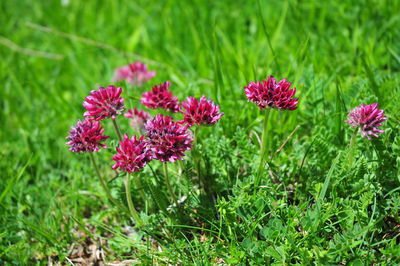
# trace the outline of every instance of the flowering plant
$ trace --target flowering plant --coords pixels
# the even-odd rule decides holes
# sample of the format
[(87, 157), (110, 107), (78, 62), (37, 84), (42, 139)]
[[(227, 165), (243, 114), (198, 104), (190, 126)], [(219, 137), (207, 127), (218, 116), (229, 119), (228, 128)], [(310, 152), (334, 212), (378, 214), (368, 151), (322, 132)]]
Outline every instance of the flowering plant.
[[(196, 98), (190, 97), (182, 104), (185, 110), (181, 110), (185, 120), (175, 121), (173, 117), (160, 114), (153, 117), (147, 112), (134, 108), (127, 111), (124, 116), (130, 120), (132, 128), (143, 135), (130, 137), (126, 134), (122, 135), (117, 119), (124, 110), (124, 98), (121, 97), (122, 89), (112, 85), (105, 87), (101, 87), (90, 92), (90, 95), (85, 98), (83, 105), (86, 110), (83, 115), (85, 119), (77, 122), (76, 126), (72, 127), (67, 138), (71, 151), (75, 152), (88, 153), (101, 183), (110, 201), (126, 212), (130, 213), (138, 225), (143, 225), (143, 222), (136, 210), (131, 195), (130, 183), (132, 174), (137, 187), (139, 187), (138, 175), (134, 175), (154, 159), (162, 162), (166, 184), (169, 192), (176, 204), (178, 203), (169, 178), (167, 163), (183, 160), (186, 151), (192, 149), (193, 135), (189, 128), (194, 125), (214, 125), (223, 115), (212, 101), (203, 96), (199, 102)], [(115, 162), (112, 169), (126, 173), (125, 186), (126, 198), (128, 209), (115, 200), (102, 173), (91, 152), (95, 152), (108, 147), (103, 143), (110, 137), (103, 135), (104, 130), (99, 123), (110, 117), (119, 139), (119, 144), (116, 148), (116, 154), (111, 158)], [(176, 114), (181, 111), (178, 98), (169, 91), (170, 83), (168, 81), (153, 87), (151, 91), (143, 93), (141, 103), (151, 109), (164, 109)], [(136, 63), (130, 65), (128, 70), (126, 67), (117, 70), (116, 81), (124, 77), (128, 81), (141, 82), (148, 80), (153, 73), (144, 73), (148, 70), (142, 65)], [(148, 202), (144, 192), (140, 191), (143, 201)]]
[(381, 134), (385, 131), (378, 129), (386, 119), (388, 118), (384, 116), (384, 110), (378, 109), (378, 103), (375, 103), (367, 105), (362, 104), (354, 108), (349, 112), (348, 118), (345, 122), (349, 124), (351, 127), (356, 128), (356, 131), (360, 130), (361, 135), (369, 140), (371, 140), (370, 136), (379, 137), (377, 133)]
[(170, 81), (165, 82), (154, 86), (150, 91), (143, 93), (141, 100), (142, 104), (151, 109), (158, 109), (158, 108), (167, 110), (173, 113), (177, 113), (179, 110), (179, 102), (177, 97), (172, 94), (169, 90), (170, 86)]
[(154, 71), (148, 71), (147, 66), (144, 64), (140, 62), (135, 62), (126, 66), (122, 66), (122, 67), (116, 69), (114, 74), (113, 81), (114, 82), (116, 82), (124, 80), (129, 83), (130, 83), (135, 86), (141, 86), (146, 82), (153, 78), (156, 74), (156, 72)]

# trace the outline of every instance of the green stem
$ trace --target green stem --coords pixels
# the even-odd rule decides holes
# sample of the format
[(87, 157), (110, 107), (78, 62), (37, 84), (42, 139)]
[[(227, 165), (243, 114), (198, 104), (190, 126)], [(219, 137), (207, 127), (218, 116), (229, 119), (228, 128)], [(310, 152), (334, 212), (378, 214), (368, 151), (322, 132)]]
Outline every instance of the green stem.
[(168, 168), (167, 163), (163, 163), (164, 174), (167, 187), (168, 191), (169, 191), (170, 195), (173, 199), (174, 203), (175, 201), (176, 206), (178, 206), (178, 202), (176, 197), (172, 189), (172, 187), (170, 181), (168, 172)]
[(193, 143), (193, 148), (197, 143), (197, 138), (200, 126), (195, 126), (194, 134)]
[(196, 147), (198, 134), (199, 130), (199, 126), (196, 126), (194, 132), (193, 144), (191, 153), (192, 153), (193, 158), (195, 167), (198, 175), (199, 182), (199, 186), (200, 188), (203, 187), (205, 191), (205, 186), (203, 178), (201, 174), (201, 164), (200, 159), (202, 159), (198, 157), (200, 157)]
[(351, 137), (351, 138), (349, 146), (348, 161), (349, 169), (351, 169), (353, 165), (354, 155), (356, 145), (356, 136), (358, 132), (358, 126), (353, 133)]
[(143, 190), (143, 186), (142, 188), (141, 183), (139, 179), (139, 175), (137, 174), (136, 174), (133, 179), (137, 190), (139, 191), (140, 196), (141, 196), (143, 201), (147, 207), (147, 199), (145, 194)]
[(268, 155), (268, 137), (267, 133), (269, 117), (270, 113), (270, 108), (267, 108), (265, 111), (264, 122), (263, 120), (262, 139), (260, 153), (260, 161), (255, 181), (255, 190), (259, 185), (261, 176), (261, 172), (265, 163), (266, 155)]
[(126, 178), (125, 182), (126, 198), (128, 205), (129, 210), (131, 215), (139, 226), (143, 225), (143, 222), (139, 216), (134, 206), (131, 195), (130, 184), (130, 175), (128, 172)]
[(196, 126), (195, 130), (194, 131), (194, 138), (192, 150), (192, 155), (195, 167), (198, 175), (199, 183), (199, 189), (203, 188), (204, 191), (206, 195), (210, 197), (211, 201), (215, 204), (215, 200), (210, 189), (211, 189), (206, 178), (207, 177), (202, 174), (201, 163), (203, 158), (202, 158), (200, 153), (197, 148), (198, 133), (200, 128), (200, 126)]
[(120, 141), (124, 140), (122, 139), (122, 135), (118, 125), (116, 121), (116, 119), (112, 119), (113, 124), (117, 133), (119, 140)]
[(95, 169), (101, 185), (106, 193), (107, 197), (109, 200), (111, 202), (116, 206), (121, 209), (125, 211), (127, 210), (121, 206), (119, 202), (118, 202), (113, 198), (109, 189), (107, 185), (107, 183), (104, 179), (101, 174), (98, 166), (96, 162), (92, 153), (90, 152), (89, 151), (89, 155), (92, 163)]
[(184, 167), (184, 165), (182, 161), (180, 160), (176, 161), (178, 162), (178, 171), (177, 182), (179, 183), (183, 175)]
[(265, 114), (263, 123), (262, 138), (261, 149), (260, 153), (261, 163), (265, 160), (265, 156), (268, 151), (268, 137), (267, 133), (269, 117), (271, 108), (267, 108), (265, 111)]

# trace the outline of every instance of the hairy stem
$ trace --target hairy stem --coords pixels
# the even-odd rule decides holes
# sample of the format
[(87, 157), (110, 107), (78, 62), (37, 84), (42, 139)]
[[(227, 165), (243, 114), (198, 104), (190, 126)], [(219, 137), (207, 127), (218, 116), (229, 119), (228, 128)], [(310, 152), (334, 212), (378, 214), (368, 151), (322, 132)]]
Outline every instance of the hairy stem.
[(143, 190), (143, 188), (139, 179), (139, 175), (137, 173), (133, 178), (136, 188), (139, 192), (140, 195), (142, 199), (145, 204), (146, 207), (147, 205), (147, 198)]
[(143, 222), (139, 216), (134, 206), (131, 195), (130, 184), (130, 175), (131, 174), (127, 173), (125, 182), (126, 198), (128, 205), (129, 210), (131, 215), (134, 219), (138, 226), (139, 224), (139, 226), (143, 225)]
[(353, 133), (351, 137), (351, 139), (349, 145), (348, 161), (349, 169), (351, 169), (353, 165), (355, 149), (356, 147), (356, 136), (358, 132), (358, 126)]
[(199, 130), (199, 126), (196, 126), (194, 132), (193, 144), (191, 153), (192, 153), (193, 158), (194, 162), (194, 166), (195, 166), (199, 181), (199, 186), (200, 188), (203, 187), (205, 191), (205, 186), (203, 178), (201, 172), (201, 159), (196, 146), (197, 142), (197, 139)]
[(265, 114), (263, 123), (262, 136), (262, 140), (260, 150), (260, 160), (258, 169), (255, 181), (255, 190), (259, 185), (261, 177), (261, 173), (265, 162), (266, 157), (268, 154), (268, 139), (267, 130), (270, 112), (270, 108), (265, 109)]
[(120, 142), (121, 141), (124, 140), (122, 139), (122, 135), (118, 125), (116, 121), (116, 119), (111, 119), (115, 128), (117, 134)]
[(200, 126), (195, 126), (194, 134), (193, 143), (193, 148), (197, 143), (197, 138)]
[(177, 206), (178, 206), (178, 202), (176, 197), (173, 191), (170, 181), (168, 171), (168, 167), (166, 162), (164, 162), (163, 165), (164, 174), (167, 187), (168, 190), (173, 200), (176, 205)]
[(90, 152), (89, 151), (89, 155), (92, 163), (95, 169), (101, 185), (106, 193), (108, 200), (116, 206), (121, 209), (125, 211), (128, 211), (122, 205), (113, 198), (109, 189), (107, 183), (104, 179), (100, 172), (99, 168), (96, 162), (92, 153)]

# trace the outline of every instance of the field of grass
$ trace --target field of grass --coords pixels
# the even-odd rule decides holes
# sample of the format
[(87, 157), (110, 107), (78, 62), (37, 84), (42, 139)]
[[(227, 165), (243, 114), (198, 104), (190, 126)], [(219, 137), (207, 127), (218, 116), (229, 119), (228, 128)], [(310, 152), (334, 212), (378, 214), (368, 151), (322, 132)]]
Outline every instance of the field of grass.
[[(84, 264), (91, 262), (198, 265), (228, 264), (241, 265), (299, 264), (334, 265), (399, 265), (400, 258), (400, 0), (348, 0), (344, 1), (256, 0), (209, 1), (205, 0), (119, 1), (34, 1), (0, 1), (0, 265)], [(84, 111), (81, 103), (91, 90), (111, 84), (114, 69), (133, 61), (142, 61), (158, 74), (141, 89), (120, 82), (127, 105), (143, 108), (138, 100), (143, 92), (163, 81), (170, 80), (172, 92), (182, 101), (188, 96), (212, 98), (225, 114), (215, 126), (200, 128), (197, 149), (202, 158), (202, 173), (208, 185), (208, 194), (198, 188), (198, 177), (190, 151), (182, 162), (169, 165), (172, 184), (176, 194), (187, 199), (178, 207), (168, 206), (171, 202), (162, 177), (162, 163), (154, 161), (140, 173), (141, 189), (132, 184), (132, 196), (145, 226), (137, 229), (133, 221), (108, 201), (87, 155), (69, 152), (65, 137)], [(268, 135), (271, 159), (262, 172), (260, 186), (254, 187), (259, 158), (259, 144), (256, 137), (261, 135), (263, 115), (255, 104), (248, 102), (243, 89), (250, 81), (265, 79), (268, 75), (288, 79), (298, 91), (299, 107), (296, 111), (271, 111)], [(353, 129), (344, 122), (350, 109), (361, 104), (370, 104), (378, 101), (388, 119), (383, 125), (384, 134), (369, 141), (358, 134), (354, 149), (348, 149)], [(102, 172), (107, 177), (113, 196), (126, 205), (122, 176), (117, 176), (111, 167), (117, 139), (110, 120), (103, 123), (110, 148), (95, 154)], [(128, 121), (121, 116), (117, 119), (123, 131), (131, 134)], [(139, 189), (149, 198), (147, 205), (141, 200)]]

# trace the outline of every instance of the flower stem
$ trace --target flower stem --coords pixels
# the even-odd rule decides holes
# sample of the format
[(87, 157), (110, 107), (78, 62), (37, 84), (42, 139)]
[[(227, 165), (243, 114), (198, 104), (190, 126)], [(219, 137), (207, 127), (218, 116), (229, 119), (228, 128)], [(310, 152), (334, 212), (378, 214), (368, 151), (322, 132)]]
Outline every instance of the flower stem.
[(351, 139), (349, 145), (348, 161), (349, 169), (351, 169), (353, 165), (354, 155), (356, 145), (356, 136), (358, 132), (358, 128), (356, 128), (351, 137)]
[(147, 210), (147, 199), (145, 194), (143, 190), (143, 186), (142, 188), (141, 183), (139, 179), (139, 175), (137, 174), (136, 174), (133, 179), (137, 190), (139, 191), (140, 196), (141, 196), (144, 203), (145, 203), (146, 208)]
[(267, 130), (270, 112), (270, 108), (265, 109), (265, 114), (263, 123), (262, 136), (262, 140), (260, 150), (260, 161), (255, 181), (255, 190), (259, 185), (259, 184), (261, 176), (261, 172), (265, 163), (266, 155), (268, 155), (268, 139)]
[(165, 179), (168, 191), (169, 191), (171, 198), (172, 196), (174, 203), (175, 201), (176, 206), (178, 206), (178, 202), (176, 197), (172, 189), (172, 187), (170, 181), (168, 172), (168, 168), (167, 163), (163, 163), (163, 167)]
[(120, 141), (124, 140), (122, 139), (122, 135), (118, 125), (116, 121), (116, 119), (112, 119), (113, 124), (117, 133), (119, 140)]
[(89, 151), (89, 156), (93, 165), (95, 169), (101, 185), (106, 193), (107, 197), (111, 203), (112, 203), (119, 208), (125, 211), (127, 211), (126, 209), (122, 207), (122, 205), (115, 200), (112, 196), (110, 191), (107, 185), (107, 183), (104, 179), (101, 174), (98, 166), (96, 162), (92, 153), (90, 152)]
[(193, 148), (197, 143), (197, 138), (200, 126), (199, 128), (199, 126), (195, 126), (194, 134), (193, 143)]
[(200, 188), (203, 186), (205, 191), (205, 186), (203, 178), (201, 174), (201, 168), (200, 155), (196, 147), (198, 134), (199, 130), (199, 126), (196, 126), (194, 132), (193, 143), (191, 152), (193, 157), (194, 163), (194, 165), (196, 169), (199, 181), (199, 186)]
[(143, 225), (143, 222), (139, 216), (134, 206), (131, 195), (130, 184), (130, 175), (131, 174), (127, 173), (125, 182), (126, 198), (128, 205), (129, 210), (131, 215), (139, 226)]

